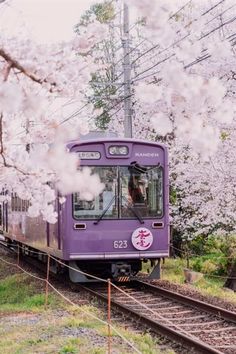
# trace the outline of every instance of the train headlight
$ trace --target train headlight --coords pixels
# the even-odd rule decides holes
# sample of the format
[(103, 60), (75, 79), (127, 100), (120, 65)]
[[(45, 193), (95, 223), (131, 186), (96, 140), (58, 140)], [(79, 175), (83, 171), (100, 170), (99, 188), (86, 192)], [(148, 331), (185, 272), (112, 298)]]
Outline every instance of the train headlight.
[(117, 146), (110, 146), (109, 149), (109, 154), (115, 156), (113, 155), (117, 156), (121, 155), (123, 156), (128, 155), (128, 148), (127, 146), (123, 146), (119, 145)]

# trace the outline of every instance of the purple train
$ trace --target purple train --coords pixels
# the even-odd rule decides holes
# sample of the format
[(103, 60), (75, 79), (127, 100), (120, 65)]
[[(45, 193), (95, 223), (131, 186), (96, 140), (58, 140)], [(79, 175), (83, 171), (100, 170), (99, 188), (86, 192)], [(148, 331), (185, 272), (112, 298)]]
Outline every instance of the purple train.
[[(88, 166), (98, 175), (105, 186), (104, 191), (92, 201), (81, 200), (78, 192), (66, 197), (66, 202), (60, 205), (58, 197), (55, 205), (59, 216), (57, 224), (50, 224), (44, 221), (41, 217), (31, 218), (27, 216), (27, 203), (12, 195), (11, 202), (2, 203), (0, 213), (0, 223), (3, 234), (8, 243), (15, 243), (20, 242), (25, 253), (35, 254), (31, 251), (38, 250), (50, 254), (74, 268), (103, 278), (110, 278), (124, 280), (137, 274), (141, 269), (142, 263), (150, 260), (154, 267), (150, 278), (160, 278), (160, 259), (169, 255), (168, 185), (168, 164), (166, 147), (160, 144), (138, 140), (110, 138), (102, 139), (90, 139), (67, 144), (70, 151), (79, 154), (81, 168)], [(70, 279), (74, 282), (92, 281), (90, 277), (70, 269), (69, 271)], [(62, 266), (56, 261), (52, 266), (54, 271), (62, 271)], [(47, 257), (41, 254), (40, 258), (44, 261)]]

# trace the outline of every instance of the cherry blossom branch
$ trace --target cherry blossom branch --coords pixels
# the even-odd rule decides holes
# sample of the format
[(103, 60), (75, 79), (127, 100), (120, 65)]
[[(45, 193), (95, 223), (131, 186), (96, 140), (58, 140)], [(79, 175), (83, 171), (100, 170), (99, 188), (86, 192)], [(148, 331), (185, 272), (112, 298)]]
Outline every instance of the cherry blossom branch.
[(33, 74), (28, 72), (27, 71), (18, 61), (14, 59), (2, 48), (0, 48), (0, 56), (9, 64), (7, 72), (7, 76), (6, 74), (4, 78), (5, 80), (3, 81), (6, 81), (11, 69), (11, 68), (15, 68), (19, 70), (22, 73), (33, 81), (39, 84), (47, 83), (51, 85), (50, 93), (52, 90), (56, 85), (56, 83), (54, 82), (48, 82), (47, 79), (43, 79), (39, 78)]
[(4, 166), (9, 168), (13, 168), (19, 172), (24, 175), (30, 175), (16, 166), (8, 163), (4, 154), (3, 137), (3, 115), (1, 112), (0, 117), (0, 155), (2, 156), (3, 164)]
[(8, 63), (10, 64), (6, 67), (3, 79), (4, 82), (7, 81), (8, 77), (10, 73), (10, 71), (12, 67), (12, 63)]

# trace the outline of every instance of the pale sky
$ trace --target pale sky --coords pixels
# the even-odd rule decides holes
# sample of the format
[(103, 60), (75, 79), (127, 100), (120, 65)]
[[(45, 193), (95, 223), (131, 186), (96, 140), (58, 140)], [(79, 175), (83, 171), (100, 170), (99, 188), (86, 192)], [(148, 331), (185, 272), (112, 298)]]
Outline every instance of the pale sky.
[(29, 35), (34, 37), (38, 41), (44, 43), (48, 43), (63, 40), (67, 40), (73, 37), (73, 26), (78, 22), (81, 15), (84, 11), (90, 7), (90, 5), (96, 2), (95, 0), (6, 0), (4, 5), (0, 3), (0, 32), (1, 28), (11, 34), (16, 34), (20, 31), (26, 31)]

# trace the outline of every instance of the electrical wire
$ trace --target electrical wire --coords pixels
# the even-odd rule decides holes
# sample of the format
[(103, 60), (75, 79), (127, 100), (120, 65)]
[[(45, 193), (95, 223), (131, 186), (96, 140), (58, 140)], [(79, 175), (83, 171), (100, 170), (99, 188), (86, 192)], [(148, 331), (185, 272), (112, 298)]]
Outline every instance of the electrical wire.
[[(62, 121), (60, 124), (61, 125), (77, 116), (84, 108), (88, 106), (91, 102), (87, 102), (86, 104), (81, 107), (78, 111), (76, 111), (71, 115)], [(107, 89), (108, 88), (114, 84), (115, 84), (115, 81), (116, 81), (122, 76), (124, 72), (121, 72), (116, 78), (113, 82), (108, 83), (105, 87), (101, 92), (101, 95), (104, 91), (105, 93)], [(137, 49), (140, 45), (144, 43), (145, 39), (144, 39), (140, 42), (126, 54), (126, 56), (130, 54)], [(138, 59), (152, 50), (157, 46), (154, 46), (137, 58), (132, 64), (138, 60)], [(124, 55), (122, 58), (117, 61), (114, 65), (115, 66), (119, 64), (120, 62), (124, 60)], [(115, 90), (115, 93), (121, 89), (124, 85), (124, 82), (123, 84)], [(188, 4), (188, 2), (186, 5), (177, 11), (177, 13)], [(137, 25), (137, 22), (136, 24), (133, 25)], [(113, 109), (113, 108), (114, 107), (110, 108)]]
[(224, 2), (226, 1), (224, 0), (222, 0), (216, 4), (202, 14), (201, 16), (204, 16), (211, 11), (217, 7)]
[(152, 66), (148, 68), (142, 72), (137, 74), (132, 81), (133, 82), (137, 81), (137, 79), (136, 78), (148, 71), (152, 69), (157, 66), (166, 61), (176, 55), (174, 54), (172, 54), (166, 58), (163, 59), (158, 62)]
[(217, 30), (224, 27), (224, 26), (234, 22), (236, 20), (236, 16), (234, 17), (229, 20), (225, 22), (213, 29), (209, 32), (206, 34), (202, 36), (201, 36), (199, 40), (203, 40), (202, 39), (207, 37), (211, 34), (215, 32)]
[(204, 24), (206, 25), (210, 23), (227, 12), (228, 11), (236, 6), (236, 5), (233, 5), (231, 6), (219, 14), (218, 14), (210, 20)]
[[(132, 80), (132, 82), (149, 77), (157, 73), (158, 72), (152, 73), (141, 78), (137, 79), (136, 78), (148, 71), (149, 71), (164, 61), (165, 61), (176, 55), (177, 54), (172, 54), (167, 58), (157, 62), (157, 63), (146, 69), (140, 73), (137, 74)], [(190, 67), (198, 63), (211, 57), (210, 53), (209, 55), (205, 55), (197, 59), (193, 62), (184, 66), (185, 69)], [(234, 18), (224, 23), (213, 30), (207, 34), (203, 36), (198, 40), (200, 40), (211, 34), (217, 30), (218, 29), (226, 25), (227, 24), (234, 22), (236, 19), (236, 17), (234, 17)]]
[(187, 6), (193, 1), (191, 0), (189, 1), (178, 10), (173, 14), (170, 16), (168, 20), (172, 19), (173, 18)]
[[(140, 77), (140, 76), (149, 71), (153, 69), (162, 63), (176, 55), (172, 54), (162, 60), (160, 60), (156, 63), (134, 76), (131, 83), (138, 81), (159, 73), (159, 71)], [(173, 43), (169, 46), (160, 51), (157, 55), (159, 55), (168, 50), (172, 48), (190, 36), (190, 32), (180, 39), (179, 39)], [(229, 20), (218, 26), (206, 34), (202, 36), (199, 40), (200, 40), (208, 36), (212, 33), (230, 23), (234, 22), (235, 18)], [(156, 44), (142, 53), (136, 58), (132, 62), (132, 66), (136, 62), (142, 57), (159, 47), (159, 44)], [(70, 116), (64, 120), (59, 124), (63, 124), (77, 115), (88, 105), (92, 102), (88, 102)], [(209, 54), (201, 57), (190, 63), (185, 66), (185, 69), (190, 67), (196, 64), (209, 58), (210, 56)], [(124, 74), (123, 70), (116, 78), (114, 81), (108, 83), (101, 92), (101, 94), (106, 92), (107, 88), (115, 84), (118, 79)], [(199, 16), (204, 16), (210, 12), (221, 4), (225, 2), (225, 0), (222, 0), (210, 8)], [(171, 16), (169, 19), (173, 18), (177, 14), (190, 4), (192, 0), (189, 1)], [(126, 55), (129, 55), (145, 42), (145, 39), (144, 39), (136, 45), (136, 47), (131, 49)], [(114, 90), (116, 94), (124, 85), (124, 83)], [(125, 57), (120, 58), (114, 65), (114, 66), (118, 65)], [(107, 113), (114, 108), (117, 104), (116, 104), (103, 113)], [(229, 10), (232, 6), (221, 13), (222, 14)], [(143, 61), (140, 65), (144, 65)], [(217, 17), (221, 15), (218, 13)], [(150, 58), (146, 59), (150, 61)], [(123, 99), (119, 102), (121, 102), (125, 99)], [(103, 115), (101, 114), (98, 118)]]
[[(171, 44), (169, 47), (167, 47), (155, 55), (155, 56), (159, 55), (178, 44), (185, 39), (190, 36), (190, 33), (189, 33), (185, 35), (185, 36)], [(228, 24), (233, 22), (236, 18), (234, 18), (225, 22), (219, 26), (218, 26), (203, 36), (198, 39), (200, 40), (204, 38), (212, 33)], [(144, 52), (135, 59), (132, 63), (133, 64), (142, 57), (155, 49), (160, 45), (156, 44)], [(157, 63), (146, 69), (142, 72), (137, 74), (133, 79), (135, 82), (135, 78), (136, 78), (146, 72), (154, 68), (154, 67), (159, 65), (159, 60), (158, 63)], [(225, 1), (225, 0), (220, 1), (220, 2), (213, 6), (200, 16), (203, 16), (210, 12), (211, 11), (219, 5)], [(146, 61), (150, 61), (151, 60), (149, 57), (148, 59), (140, 64), (141, 65), (143, 65)], [(200, 61), (204, 60), (202, 59), (202, 57)], [(219, 13), (218, 16), (220, 16)], [(186, 6), (188, 3), (185, 5)], [(147, 77), (146, 75), (145, 78)], [(226, 11), (225, 9), (226, 12), (229, 8)]]

